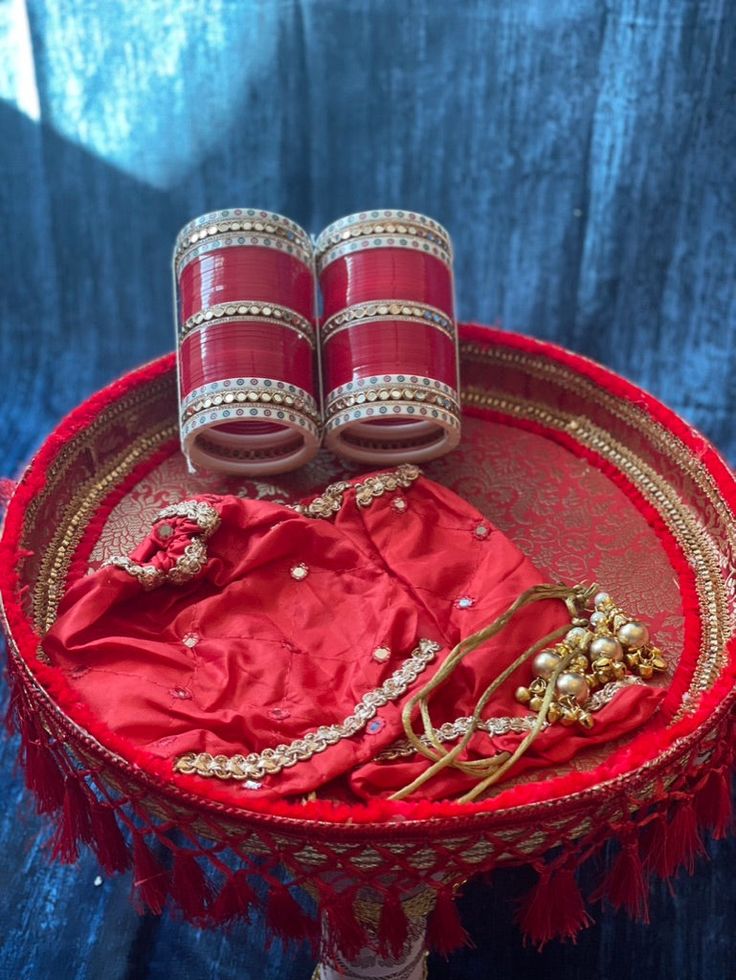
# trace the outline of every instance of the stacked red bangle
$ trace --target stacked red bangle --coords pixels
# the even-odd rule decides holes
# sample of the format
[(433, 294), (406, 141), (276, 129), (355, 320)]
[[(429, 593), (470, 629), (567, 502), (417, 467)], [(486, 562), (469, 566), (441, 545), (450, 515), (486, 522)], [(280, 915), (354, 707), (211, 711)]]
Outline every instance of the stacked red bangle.
[(351, 215), (330, 225), (317, 239), (317, 265), (323, 298), (323, 314), (320, 331), (324, 400), (324, 431), (326, 447), (343, 456), (365, 463), (382, 464), (398, 460), (416, 462), (441, 456), (456, 446), (460, 437), (460, 411), (457, 338), (454, 310), (451, 239), (445, 229), (429, 218), (413, 212), (381, 210)]
[(191, 466), (245, 475), (272, 474), (288, 471), (309, 461), (319, 449), (321, 421), (316, 376), (315, 286), (312, 243), (306, 232), (286, 217), (252, 209), (229, 209), (206, 214), (185, 225), (177, 239), (174, 256), (177, 309), (178, 371), (182, 449)]

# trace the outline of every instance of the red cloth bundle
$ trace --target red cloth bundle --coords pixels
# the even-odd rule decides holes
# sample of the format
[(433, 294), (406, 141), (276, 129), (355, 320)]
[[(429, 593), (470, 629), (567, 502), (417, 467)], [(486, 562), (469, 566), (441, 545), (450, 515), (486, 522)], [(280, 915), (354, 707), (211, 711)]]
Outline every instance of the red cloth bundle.
[[(502, 615), (523, 592), (542, 583), (541, 575), (507, 537), (458, 496), (405, 466), (334, 485), (316, 498), (294, 507), (233, 497), (203, 497), (167, 508), (131, 558), (116, 558), (71, 586), (43, 646), (52, 663), (62, 668), (85, 701), (108, 726), (143, 749), (170, 760), (178, 771), (233, 780), (257, 794), (296, 796), (323, 789), (326, 795), (368, 797), (396, 792), (427, 768), (427, 760), (403, 744), (402, 710), (410, 696), (434, 675), (451, 649)], [(522, 610), (505, 629), (461, 661), (431, 706), (434, 727), (456, 726), (458, 736), (483, 691), (525, 648), (571, 621), (564, 602), (548, 599)], [(662, 692), (637, 683), (624, 688), (598, 710), (593, 730), (549, 724), (513, 771), (564, 762), (583, 747), (616, 738), (640, 726), (656, 708)], [(505, 680), (483, 712), (483, 728), (474, 733), (463, 758), (472, 760), (514, 750), (529, 729), (530, 710), (515, 699), (515, 688), (531, 679), (526, 665)], [(473, 785), (464, 773), (449, 766), (421, 789), (423, 796), (443, 799)]]

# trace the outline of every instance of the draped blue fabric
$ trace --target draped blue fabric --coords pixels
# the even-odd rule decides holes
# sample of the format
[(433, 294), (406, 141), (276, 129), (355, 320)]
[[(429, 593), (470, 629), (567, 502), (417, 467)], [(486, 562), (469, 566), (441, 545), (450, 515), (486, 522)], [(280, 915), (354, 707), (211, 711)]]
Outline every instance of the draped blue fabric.
[[(736, 458), (733, 405), (736, 388), (736, 5), (722, 0), (454, 0), (127, 0), (6, 0), (0, 6), (0, 356), (3, 366), (0, 475), (13, 475), (63, 413), (111, 378), (173, 346), (169, 257), (175, 231), (191, 216), (213, 208), (243, 204), (285, 212), (313, 231), (347, 212), (370, 207), (411, 207), (438, 217), (454, 234), (459, 314), (549, 338), (590, 355), (649, 388), (709, 435), (731, 459)], [(14, 742), (1, 748), (0, 978), (122, 978), (306, 978), (311, 974), (308, 954), (275, 946), (264, 956), (262, 923), (226, 935), (202, 933), (169, 920), (141, 919), (130, 909), (127, 879), (95, 883), (96, 866), (89, 856), (73, 869), (48, 865), (42, 830), (13, 768)], [(432, 977), (721, 978), (732, 975), (735, 845), (713, 847), (714, 862), (677, 883), (677, 898), (656, 892), (651, 930), (605, 913), (575, 947), (549, 946), (541, 956), (523, 947), (510, 926), (508, 899), (528, 887), (526, 876), (512, 871), (467, 889), (462, 907), (478, 948), (432, 964)]]

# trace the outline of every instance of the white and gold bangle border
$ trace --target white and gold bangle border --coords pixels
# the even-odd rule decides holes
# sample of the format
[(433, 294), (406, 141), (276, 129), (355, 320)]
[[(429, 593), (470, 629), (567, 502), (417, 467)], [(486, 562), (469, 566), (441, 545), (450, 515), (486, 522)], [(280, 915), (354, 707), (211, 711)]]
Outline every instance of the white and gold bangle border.
[(320, 341), (325, 343), (343, 330), (364, 324), (379, 323), (386, 320), (404, 322), (420, 323), (434, 328), (441, 332), (454, 342), (456, 338), (456, 322), (440, 309), (425, 304), (404, 300), (377, 300), (350, 306), (329, 317), (320, 327)]
[[(460, 431), (461, 420), (458, 414), (433, 405), (417, 405), (407, 401), (402, 400), (393, 402), (355, 406), (347, 411), (336, 413), (326, 418), (324, 429), (326, 434), (336, 429), (343, 428), (357, 422), (390, 419), (398, 419), (408, 423), (425, 422), (433, 422), (445, 428)], [(390, 430), (386, 430), (384, 436), (386, 441), (390, 441)]]
[(183, 443), (198, 432), (226, 423), (239, 422), (268, 422), (298, 429), (308, 434), (318, 441), (320, 437), (320, 428), (311, 418), (299, 411), (272, 407), (257, 404), (242, 408), (222, 407), (193, 415), (186, 422), (182, 421), (181, 428), (181, 435)]
[(220, 420), (245, 420), (258, 417), (251, 409), (260, 406), (270, 411), (269, 419), (274, 412), (287, 413), (285, 420), (282, 414), (275, 416), (277, 421), (297, 421), (290, 415), (307, 417), (318, 424), (320, 417), (318, 403), (310, 393), (298, 386), (270, 378), (230, 378), (208, 383), (194, 389), (185, 396), (180, 405), (180, 416), (183, 426), (194, 416), (204, 413), (211, 417), (211, 421), (217, 421), (216, 413), (227, 413)]
[(263, 232), (279, 235), (289, 241), (300, 242), (306, 250), (311, 250), (311, 239), (306, 230), (284, 215), (268, 211), (250, 208), (230, 208), (207, 213), (190, 220), (178, 233), (175, 243), (174, 253), (176, 257), (199, 242), (226, 232)]
[(459, 393), (456, 389), (438, 380), (416, 375), (394, 374), (384, 374), (355, 380), (334, 388), (325, 396), (325, 406), (326, 414), (367, 404), (377, 404), (410, 403), (434, 405), (452, 412), (461, 413)]
[(424, 240), (406, 236), (382, 235), (368, 237), (345, 242), (317, 255), (317, 270), (320, 275), (333, 262), (347, 255), (370, 249), (400, 248), (432, 256), (438, 259), (451, 271), (452, 267), (452, 258), (442, 249)]
[(338, 219), (326, 227), (316, 239), (315, 246), (318, 253), (326, 252), (342, 242), (368, 234), (387, 235), (402, 235), (418, 236), (442, 248), (448, 255), (450, 262), (453, 257), (452, 239), (448, 231), (440, 223), (426, 215), (412, 211), (389, 209), (379, 209), (370, 211), (357, 212)]
[(252, 234), (245, 232), (231, 232), (220, 233), (215, 237), (190, 247), (174, 259), (175, 276), (180, 277), (185, 267), (195, 259), (214, 251), (234, 247), (242, 248), (255, 247), (262, 247), (288, 254), (299, 260), (312, 272), (314, 259), (312, 250), (297, 242), (292, 242), (272, 234)]
[(305, 338), (313, 348), (316, 347), (316, 330), (313, 324), (305, 317), (288, 307), (278, 304), (247, 300), (237, 300), (204, 309), (191, 316), (179, 328), (179, 342), (197, 330), (205, 327), (240, 322), (255, 322), (264, 321), (289, 328)]

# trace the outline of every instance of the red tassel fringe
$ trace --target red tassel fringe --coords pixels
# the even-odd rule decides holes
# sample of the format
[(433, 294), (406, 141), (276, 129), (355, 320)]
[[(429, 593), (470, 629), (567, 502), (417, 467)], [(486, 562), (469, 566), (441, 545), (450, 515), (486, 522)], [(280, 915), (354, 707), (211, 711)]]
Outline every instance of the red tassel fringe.
[(355, 959), (362, 950), (369, 946), (369, 940), (365, 929), (357, 916), (352, 899), (339, 895), (336, 902), (324, 910), (327, 922), (326, 932), (322, 939), (323, 952), (327, 954), (327, 958), (334, 958), (334, 954), (338, 952), (349, 961)]
[(731, 834), (733, 823), (733, 809), (731, 787), (730, 768), (724, 765), (721, 769), (712, 771), (707, 777), (702, 787), (698, 792), (695, 798), (695, 809), (699, 825), (708, 829), (715, 840), (723, 839)]
[(631, 917), (649, 924), (649, 883), (640, 854), (638, 840), (633, 837), (624, 842), (601, 886), (592, 897), (593, 901), (602, 897), (616, 909), (625, 909)]
[(212, 901), (212, 889), (210, 883), (197, 860), (191, 852), (185, 850), (181, 850), (176, 853), (174, 862), (171, 895), (186, 921), (197, 924), (203, 924), (206, 920), (209, 906)]
[(91, 809), (91, 845), (103, 869), (109, 874), (125, 871), (131, 865), (131, 857), (128, 847), (119, 827), (118, 822), (111, 807), (97, 802)]
[(51, 750), (46, 743), (39, 740), (32, 725), (26, 722), (23, 727), (20, 755), (21, 763), (23, 767), (26, 787), (33, 792), (36, 800), (36, 810), (40, 815), (55, 812), (64, 807), (66, 782), (64, 773), (57, 762)]
[(592, 920), (588, 913), (573, 870), (564, 868), (559, 870), (544, 869), (537, 884), (522, 903), (517, 918), (525, 938), (540, 950), (552, 939), (569, 939), (574, 941), (581, 930), (589, 925)]
[(91, 839), (91, 822), (89, 797), (76, 777), (72, 775), (66, 778), (63, 804), (57, 828), (51, 840), (52, 857), (65, 864), (75, 863), (78, 858), (80, 842), (89, 843)]
[(274, 934), (287, 941), (300, 941), (311, 937), (311, 930), (305, 914), (289, 890), (281, 884), (273, 887), (268, 899), (266, 911), (267, 922)]
[(688, 873), (692, 875), (694, 871), (696, 858), (706, 852), (698, 828), (697, 817), (694, 806), (691, 801), (683, 801), (677, 807), (673, 818), (667, 831), (663, 876), (667, 878), (673, 877), (681, 867), (685, 867)]
[(250, 908), (258, 905), (258, 897), (250, 885), (248, 874), (244, 869), (228, 876), (212, 906), (210, 912), (211, 918), (214, 923), (224, 925), (232, 923), (238, 920), (250, 921)]
[(668, 825), (665, 813), (660, 815), (646, 824), (641, 831), (640, 840), (640, 852), (645, 873), (653, 873), (662, 879), (666, 879), (667, 855), (667, 845)]
[(446, 958), (453, 952), (461, 947), (473, 945), (468, 934), (462, 924), (457, 906), (451, 889), (447, 888), (441, 890), (438, 894), (435, 906), (428, 919), (427, 932), (427, 941), (430, 948)]
[(167, 897), (169, 886), (169, 874), (158, 861), (148, 847), (140, 834), (136, 833), (134, 837), (134, 872), (133, 881), (134, 899), (140, 911), (148, 910), (154, 914), (158, 915), (162, 913)]
[(392, 955), (395, 959), (399, 959), (408, 939), (408, 921), (399, 896), (396, 892), (389, 891), (382, 906), (379, 918), (379, 925), (378, 930), (380, 942), (380, 951), (385, 955)]

